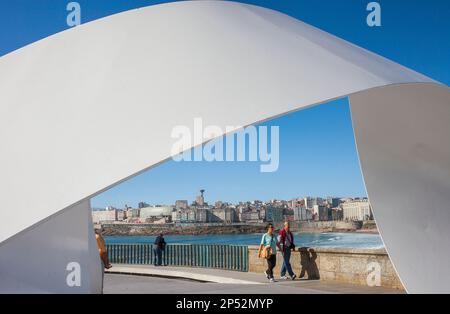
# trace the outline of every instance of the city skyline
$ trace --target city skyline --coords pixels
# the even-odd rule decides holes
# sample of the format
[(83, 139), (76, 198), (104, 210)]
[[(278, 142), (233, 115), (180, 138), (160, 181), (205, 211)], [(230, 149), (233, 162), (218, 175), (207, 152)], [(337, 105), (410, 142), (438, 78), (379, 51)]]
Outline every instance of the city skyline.
[(214, 202), (205, 201), (205, 189), (201, 189), (194, 201), (184, 200), (176, 200), (174, 204), (167, 205), (157, 204), (152, 205), (141, 201), (136, 208), (126, 206), (122, 208), (108, 207), (104, 209), (93, 209), (92, 214), (93, 222), (97, 224), (110, 223), (125, 223), (163, 225), (191, 224), (193, 226), (206, 223), (220, 223), (224, 224), (245, 223), (249, 224), (269, 222), (280, 223), (287, 221), (360, 221), (374, 220), (370, 203), (367, 198), (339, 198), (330, 196), (326, 197), (314, 197), (308, 196), (295, 198), (287, 200), (274, 199), (269, 201), (254, 200), (241, 202), (233, 204), (219, 200)]
[[(241, 200), (234, 202), (222, 199), (207, 200), (209, 199), (205, 198), (204, 200), (206, 205), (214, 207), (217, 202), (230, 205), (235, 205), (258, 202), (269, 203), (273, 201), (288, 202), (295, 200), (300, 200), (306, 198), (318, 199), (327, 200), (327, 198), (340, 199), (351, 199), (355, 200), (362, 199), (368, 199), (368, 196), (346, 196), (326, 195), (328, 196), (320, 195), (300, 195), (284, 199), (280, 198), (266, 199), (255, 199)], [(177, 208), (177, 202), (182, 201), (187, 201), (188, 206), (195, 204), (196, 200), (199, 196), (198, 195), (192, 199), (175, 199), (171, 202), (167, 203), (156, 203), (149, 200), (142, 200), (135, 204), (128, 202), (124, 202), (123, 206), (118, 206), (108, 205), (104, 207), (96, 207), (92, 206), (92, 210), (105, 210), (108, 208), (112, 208), (120, 210), (128, 208), (139, 208), (143, 206), (140, 205), (145, 205), (144, 207), (151, 207), (168, 206), (172, 207)]]

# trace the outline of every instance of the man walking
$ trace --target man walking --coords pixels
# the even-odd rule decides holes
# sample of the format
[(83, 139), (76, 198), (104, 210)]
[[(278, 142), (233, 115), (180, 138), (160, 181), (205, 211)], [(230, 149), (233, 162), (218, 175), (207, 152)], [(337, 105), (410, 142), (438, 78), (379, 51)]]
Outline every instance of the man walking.
[(166, 243), (162, 233), (160, 233), (160, 235), (156, 237), (154, 244), (154, 265), (157, 266), (161, 266), (162, 264), (162, 253), (165, 249), (165, 247)]
[(292, 233), (289, 229), (289, 222), (286, 221), (284, 224), (284, 228), (279, 232), (277, 245), (281, 252), (283, 257), (283, 264), (281, 270), (281, 279), (289, 279), (286, 276), (286, 270), (289, 275), (291, 280), (295, 280), (296, 276), (292, 270), (291, 266), (290, 261), (291, 250), (295, 250), (294, 237)]

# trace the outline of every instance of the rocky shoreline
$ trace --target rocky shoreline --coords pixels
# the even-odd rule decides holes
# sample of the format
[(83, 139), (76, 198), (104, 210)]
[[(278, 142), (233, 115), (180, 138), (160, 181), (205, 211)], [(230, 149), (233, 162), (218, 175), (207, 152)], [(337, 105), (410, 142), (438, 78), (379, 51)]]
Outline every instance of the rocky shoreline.
[[(102, 226), (104, 235), (111, 236), (150, 236), (162, 233), (166, 235), (194, 235), (241, 234), (263, 233), (266, 232), (266, 228), (265, 224), (251, 225), (227, 225), (205, 226), (172, 226), (162, 225), (160, 226), (148, 224), (106, 224)], [(361, 229), (347, 228), (343, 229), (337, 228), (297, 228), (293, 227), (292, 231), (297, 233), (327, 233), (331, 232), (350, 233), (364, 233), (377, 234), (379, 230), (373, 228), (369, 229)]]
[(141, 226), (135, 225), (103, 225), (104, 235), (113, 236), (136, 236), (157, 235), (161, 233), (168, 235), (190, 235), (225, 234), (241, 234), (260, 233), (265, 232), (265, 226), (261, 225), (243, 225), (235, 226), (231, 225), (217, 226), (208, 226), (182, 227), (178, 226), (162, 227), (151, 226), (145, 225)]

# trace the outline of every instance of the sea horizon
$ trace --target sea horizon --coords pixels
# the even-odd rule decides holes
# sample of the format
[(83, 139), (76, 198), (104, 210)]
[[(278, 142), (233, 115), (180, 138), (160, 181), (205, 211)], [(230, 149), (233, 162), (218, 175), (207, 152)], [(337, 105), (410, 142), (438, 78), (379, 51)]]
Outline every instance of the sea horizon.
[[(343, 233), (337, 232), (315, 233), (294, 233), (294, 241), (297, 247), (316, 247), (347, 248), (376, 249), (384, 248), (383, 242), (379, 234), (363, 233)], [(218, 234), (196, 235), (169, 235), (163, 236), (168, 244), (209, 244), (232, 245), (259, 245), (263, 233), (250, 233), (248, 234)], [(133, 235), (128, 235), (124, 236), (105, 236), (105, 240), (107, 244), (152, 244), (156, 236), (152, 235), (145, 236)]]

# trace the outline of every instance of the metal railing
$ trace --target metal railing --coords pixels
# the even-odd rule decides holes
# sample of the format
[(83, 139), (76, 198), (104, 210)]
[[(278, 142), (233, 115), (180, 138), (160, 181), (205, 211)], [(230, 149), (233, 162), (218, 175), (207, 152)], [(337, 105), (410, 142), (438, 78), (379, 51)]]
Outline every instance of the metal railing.
[[(191, 244), (168, 244), (162, 254), (162, 260), (164, 265), (193, 267), (214, 268), (239, 271), (248, 272), (248, 247), (243, 245), (213, 245)], [(107, 244), (108, 256), (111, 263), (122, 264), (153, 264), (155, 256), (152, 244)]]

